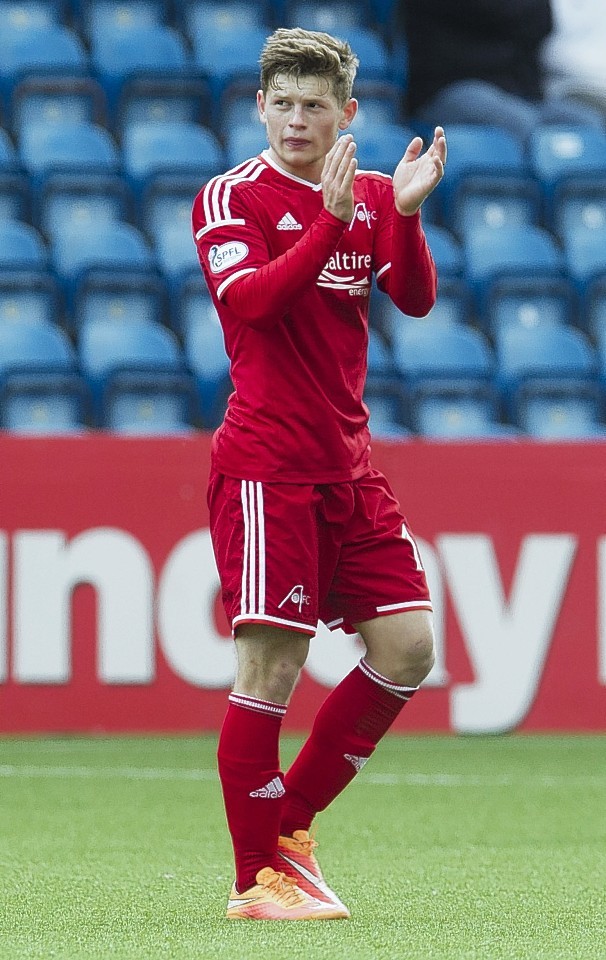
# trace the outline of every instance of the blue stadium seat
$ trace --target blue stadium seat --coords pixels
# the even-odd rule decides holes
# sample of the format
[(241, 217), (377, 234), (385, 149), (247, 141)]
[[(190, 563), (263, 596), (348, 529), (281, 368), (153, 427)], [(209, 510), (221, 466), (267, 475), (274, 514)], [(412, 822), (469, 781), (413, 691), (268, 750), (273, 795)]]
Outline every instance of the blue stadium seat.
[(88, 175), (97, 174), (114, 174), (120, 170), (120, 158), (116, 144), (107, 130), (89, 123), (76, 121), (62, 123), (42, 122), (29, 125), (23, 129), (20, 145), (20, 152), (22, 163), (30, 178), (33, 193), (36, 201), (42, 187), (56, 174), (75, 173)]
[(271, 21), (271, 4), (265, 2), (249, 3), (244, 0), (186, 0), (176, 6), (181, 28), (192, 44), (209, 29), (216, 30), (231, 30), (241, 28), (267, 29)]
[(511, 325), (500, 330), (496, 338), (496, 351), (497, 363), (496, 380), (502, 394), (509, 415), (517, 421), (520, 402), (531, 396), (554, 396), (558, 390), (561, 396), (586, 395), (587, 391), (594, 392), (597, 381), (597, 356), (589, 341), (580, 330), (561, 324), (544, 324), (533, 327)]
[(393, 123), (404, 124), (402, 91), (399, 85), (393, 81), (379, 81), (368, 78), (356, 78), (353, 90), (353, 95), (358, 101), (358, 111), (351, 126), (351, 131), (357, 135), (359, 129), (369, 123)]
[(134, 202), (129, 186), (122, 176), (115, 174), (58, 174), (49, 178), (43, 186), (38, 197), (36, 218), (42, 232), (51, 239), (63, 231), (74, 228), (87, 227), (94, 229), (101, 222), (131, 221), (134, 213)]
[(43, 271), (9, 271), (5, 273), (0, 269), (0, 322), (56, 324), (62, 324), (63, 320), (61, 295), (58, 286), (52, 275)]
[(146, 122), (127, 126), (123, 135), (124, 169), (139, 196), (161, 175), (164, 183), (169, 182), (170, 178), (187, 174), (195, 175), (200, 188), (205, 181), (224, 170), (224, 158), (220, 143), (211, 130), (192, 123), (166, 123)]
[(392, 332), (394, 361), (399, 372), (411, 390), (417, 390), (421, 384), (433, 388), (443, 383), (451, 383), (461, 382), (470, 390), (476, 385), (483, 388), (492, 382), (494, 359), (489, 343), (483, 335), (471, 327), (444, 322), (433, 322), (426, 319), (411, 319), (406, 322), (395, 326)]
[(144, 29), (150, 26), (162, 25), (167, 21), (168, 12), (165, 0), (85, 0), (81, 4), (79, 22), (84, 32), (90, 39), (99, 33), (108, 32), (136, 30)]
[(485, 125), (453, 124), (448, 127), (448, 173), (434, 191), (441, 205), (445, 226), (462, 236), (467, 230), (482, 225), (499, 227), (508, 223), (538, 222), (540, 190), (527, 168), (522, 147), (516, 138), (501, 128)]
[(486, 226), (478, 228), (467, 235), (464, 246), (466, 278), (475, 296), (478, 309), (482, 311), (492, 288), (498, 280), (502, 289), (509, 279), (515, 284), (522, 277), (546, 278), (553, 279), (564, 275), (564, 263), (563, 256), (552, 235), (542, 228), (528, 224), (501, 227), (498, 231)]
[(168, 317), (167, 293), (165, 285), (159, 276), (151, 274), (126, 272), (126, 274), (115, 273), (108, 275), (101, 274), (98, 279), (93, 274), (82, 285), (75, 299), (70, 319), (71, 331), (77, 339), (83, 327), (91, 322), (112, 320), (120, 324), (142, 321), (164, 324)]
[[(458, 277), (438, 277), (438, 290), (436, 303), (430, 311), (426, 319), (433, 322), (461, 324), (470, 322), (471, 314), (470, 294), (465, 282)], [(399, 310), (387, 295), (378, 290), (373, 291), (370, 308), (372, 317), (376, 317), (377, 326), (384, 331), (386, 336), (390, 338), (394, 326), (411, 319)]]
[(144, 375), (143, 371), (125, 372), (118, 378), (114, 378), (106, 389), (103, 400), (102, 423), (104, 428), (117, 433), (133, 436), (183, 435), (194, 431), (197, 420), (197, 398), (193, 379), (186, 373), (176, 373), (164, 372), (159, 376), (156, 370)]
[(287, 0), (284, 6), (283, 17), (284, 26), (295, 27), (301, 27), (308, 30), (325, 32), (339, 36), (344, 32), (356, 29), (371, 26), (371, 18), (367, 3), (362, 0), (337, 0), (333, 3), (323, 0)]
[(116, 109), (115, 126), (117, 134), (121, 139), (124, 131), (130, 124), (151, 122), (174, 123), (178, 122), (209, 126), (213, 121), (213, 110), (212, 97), (209, 83), (200, 77), (190, 76), (167, 77), (162, 75), (155, 74), (148, 76), (140, 76), (127, 80), (123, 86)]
[(352, 126), (357, 146), (358, 168), (364, 170), (374, 170), (391, 175), (402, 158), (408, 145), (415, 135), (414, 131), (409, 128), (397, 123), (376, 121), (364, 122), (355, 127), (356, 120)]
[(86, 385), (78, 373), (75, 351), (65, 332), (55, 325), (25, 320), (0, 320), (0, 424), (2, 428), (30, 433), (70, 432), (83, 426), (88, 409), (88, 393)]
[(216, 428), (222, 420), (228, 395), (233, 389), (229, 373), (229, 361), (225, 351), (223, 333), (218, 321), (213, 319), (211, 314), (199, 323), (192, 323), (184, 330), (183, 337), (186, 362), (194, 377), (196, 383), (202, 420), (207, 428)]
[(235, 26), (227, 25), (218, 27), (208, 24), (203, 33), (198, 33), (191, 38), (195, 68), (201, 71), (210, 83), (214, 102), (218, 105), (221, 101), (221, 97), (230, 83), (235, 80), (248, 79), (253, 82), (258, 81), (259, 65), (259, 57), (266, 38), (270, 31), (269, 28), (257, 26)]
[(63, 18), (63, 3), (48, 2), (48, 0), (4, 0), (0, 4), (0, 23), (2, 27), (6, 26), (10, 29), (30, 29), (34, 27), (45, 27), (60, 24)]
[(525, 396), (523, 389), (517, 403), (517, 420), (521, 428), (530, 436), (537, 439), (556, 441), (561, 440), (593, 440), (606, 438), (606, 425), (603, 419), (603, 399), (597, 386), (592, 384), (566, 389), (559, 383), (552, 392), (546, 383), (540, 392)]
[(63, 286), (69, 309), (73, 308), (74, 303), (91, 282), (98, 288), (105, 279), (111, 284), (117, 275), (123, 279), (132, 276), (157, 274), (155, 258), (142, 233), (131, 224), (107, 222), (99, 223), (94, 230), (84, 228), (67, 230), (54, 238), (52, 253), (54, 269)]
[(0, 221), (0, 272), (4, 271), (27, 270), (46, 270), (48, 259), (48, 253), (42, 237), (34, 227), (29, 224), (10, 220)]
[(502, 285), (497, 281), (492, 285), (486, 300), (485, 307), (477, 317), (485, 332), (494, 340), (499, 331), (510, 325), (521, 325), (525, 327), (533, 327), (547, 323), (573, 324), (577, 321), (578, 300), (574, 286), (567, 277), (536, 277), (529, 275), (517, 278), (507, 277)]
[(81, 328), (78, 344), (78, 352), (81, 370), (91, 387), (97, 423), (104, 423), (111, 414), (105, 402), (113, 402), (123, 388), (125, 393), (133, 394), (139, 386), (147, 395), (155, 384), (159, 390), (163, 387), (175, 387), (180, 377), (187, 377), (182, 354), (176, 336), (165, 327), (149, 321), (141, 320), (123, 324), (112, 318), (91, 321)]
[(238, 124), (225, 134), (225, 150), (226, 166), (229, 170), (251, 157), (256, 156), (268, 147), (266, 128), (258, 118), (250, 123)]
[(581, 314), (584, 327), (591, 337), (601, 343), (606, 337), (606, 272), (591, 282), (586, 286)]
[(498, 418), (498, 402), (494, 392), (488, 391), (483, 395), (473, 395), (459, 394), (418, 396), (413, 404), (412, 416), (417, 432), (423, 436), (435, 439), (461, 440), (482, 439), (513, 439), (520, 436), (520, 430), (510, 425), (501, 423)]
[(91, 38), (91, 65), (93, 73), (105, 89), (111, 114), (116, 117), (121, 97), (127, 84), (144, 77), (159, 76), (175, 79), (190, 77), (190, 58), (183, 39), (174, 29), (162, 25), (152, 24), (135, 30), (110, 29), (97, 30)]
[(44, 25), (17, 26), (4, 22), (0, 31), (0, 93), (8, 110), (14, 88), (22, 80), (26, 77), (41, 73), (58, 75), (81, 76), (85, 75), (88, 68), (88, 60), (86, 51), (82, 42), (76, 33), (62, 24), (52, 23)]
[(541, 185), (545, 197), (547, 224), (561, 233), (569, 219), (572, 223), (582, 183), (584, 188), (598, 185), (602, 196), (606, 191), (606, 133), (593, 128), (578, 126), (549, 125), (539, 127), (533, 132), (529, 144), (529, 161), (532, 172)]
[(16, 137), (20, 138), (24, 128), (30, 124), (43, 123), (77, 123), (84, 122), (103, 127), (108, 125), (108, 117), (106, 96), (100, 84), (90, 76), (77, 77), (66, 77), (41, 74), (29, 77), (18, 83), (14, 89), (11, 102), (11, 125)]

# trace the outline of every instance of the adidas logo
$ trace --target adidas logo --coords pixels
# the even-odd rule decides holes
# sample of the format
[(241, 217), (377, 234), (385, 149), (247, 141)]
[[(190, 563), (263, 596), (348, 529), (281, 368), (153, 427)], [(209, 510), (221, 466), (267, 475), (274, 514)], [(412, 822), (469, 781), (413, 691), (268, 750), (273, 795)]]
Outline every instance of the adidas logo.
[(253, 791), (248, 795), (252, 797), (271, 799), (279, 798), (285, 794), (285, 789), (279, 777), (275, 777), (271, 781), (261, 788)]
[(291, 213), (287, 212), (277, 224), (277, 230), (303, 230), (302, 225), (295, 220)]
[(352, 764), (358, 773), (359, 773), (370, 758), (368, 757), (364, 757), (347, 754), (343, 757), (347, 760)]

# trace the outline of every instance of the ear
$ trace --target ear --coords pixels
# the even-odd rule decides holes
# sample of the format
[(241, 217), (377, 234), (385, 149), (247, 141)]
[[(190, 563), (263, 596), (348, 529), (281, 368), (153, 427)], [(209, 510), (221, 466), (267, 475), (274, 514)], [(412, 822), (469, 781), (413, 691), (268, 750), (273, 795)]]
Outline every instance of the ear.
[(262, 90), (258, 90), (256, 99), (259, 116), (262, 123), (265, 124), (266, 122), (265, 107), (265, 98)]
[(358, 110), (358, 102), (355, 98), (351, 98), (345, 105), (342, 111), (342, 115), (339, 121), (338, 126), (340, 130), (344, 130), (348, 128), (355, 117)]

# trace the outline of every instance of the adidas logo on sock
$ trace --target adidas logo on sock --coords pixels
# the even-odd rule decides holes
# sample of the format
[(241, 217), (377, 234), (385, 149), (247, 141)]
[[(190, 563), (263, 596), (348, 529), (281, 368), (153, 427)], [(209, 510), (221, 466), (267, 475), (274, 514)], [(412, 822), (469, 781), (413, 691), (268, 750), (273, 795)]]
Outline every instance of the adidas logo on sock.
[(356, 770), (356, 772), (360, 772), (364, 766), (370, 758), (368, 757), (364, 757), (347, 754), (343, 757), (347, 760), (353, 765)]
[(285, 789), (281, 781), (277, 776), (263, 787), (253, 791), (248, 796), (253, 797), (272, 799), (279, 798), (285, 794)]
[(291, 213), (287, 212), (280, 220), (277, 225), (277, 230), (303, 230), (302, 225), (295, 220)]

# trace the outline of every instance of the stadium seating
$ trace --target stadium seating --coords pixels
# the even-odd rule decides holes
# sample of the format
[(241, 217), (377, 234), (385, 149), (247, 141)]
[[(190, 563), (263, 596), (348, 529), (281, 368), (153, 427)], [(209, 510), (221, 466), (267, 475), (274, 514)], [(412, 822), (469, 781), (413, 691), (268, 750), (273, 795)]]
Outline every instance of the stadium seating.
[(0, 270), (0, 323), (4, 321), (62, 325), (63, 321), (62, 301), (59, 288), (52, 276), (44, 271), (15, 270), (5, 271)]
[(41, 73), (68, 76), (84, 76), (88, 66), (87, 54), (83, 42), (75, 32), (62, 24), (54, 22), (43, 24), (36, 22), (29, 24), (14, 23), (9, 19), (2, 18), (0, 33), (0, 92), (7, 114), (15, 86), (26, 77)]
[(29, 176), (35, 205), (42, 189), (54, 175), (69, 173), (83, 175), (85, 179), (97, 174), (116, 174), (120, 168), (120, 158), (117, 146), (107, 130), (84, 121), (73, 121), (62, 123), (47, 122), (33, 123), (23, 129), (20, 142), (20, 154), (22, 163)]
[(537, 128), (532, 134), (529, 145), (529, 161), (531, 169), (542, 189), (545, 201), (547, 224), (561, 234), (572, 224), (585, 203), (597, 193), (604, 205), (606, 194), (606, 133), (592, 128), (551, 125)]
[(223, 170), (224, 159), (220, 144), (213, 132), (194, 123), (149, 121), (128, 125), (124, 131), (123, 145), (124, 169), (139, 197), (161, 176), (164, 183), (170, 183), (172, 178), (190, 174), (195, 178), (199, 188), (203, 182)]
[(0, 220), (0, 272), (20, 270), (45, 270), (48, 262), (48, 253), (42, 237), (32, 225), (8, 219), (10, 220)]
[(373, 120), (369, 122), (362, 122), (354, 128), (359, 169), (375, 170), (391, 175), (404, 154), (408, 145), (415, 135), (414, 131), (407, 127), (391, 122)]
[(259, 57), (266, 38), (270, 31), (267, 27), (251, 25), (233, 26), (229, 24), (218, 27), (207, 23), (203, 33), (197, 33), (191, 38), (194, 66), (208, 77), (214, 102), (218, 106), (223, 95), (231, 82), (246, 79), (258, 83)]
[(474, 395), (452, 393), (443, 396), (437, 395), (417, 396), (412, 409), (412, 420), (418, 433), (429, 438), (446, 440), (515, 439), (522, 432), (511, 425), (501, 423), (498, 418), (499, 414), (498, 398), (492, 389)]
[[(186, 426), (186, 419), (174, 420), (179, 409), (183, 415), (184, 407), (166, 398), (187, 397), (189, 402), (194, 399), (193, 386), (184, 366), (183, 357), (177, 339), (166, 327), (150, 321), (142, 320), (123, 323), (112, 318), (93, 320), (83, 326), (79, 337), (78, 352), (81, 368), (91, 387), (96, 419), (99, 424), (114, 427), (120, 423), (120, 429), (125, 430), (129, 421), (134, 425), (139, 421), (142, 430), (161, 421), (168, 427), (177, 423)], [(149, 408), (152, 390), (162, 393), (162, 402)]]
[(448, 176), (443, 179), (436, 191), (445, 225), (462, 236), (479, 226), (500, 227), (504, 225), (524, 223), (539, 223), (541, 190), (527, 168), (523, 151), (519, 141), (506, 131), (493, 126), (453, 124), (448, 127)]
[(569, 231), (564, 238), (564, 252), (567, 271), (577, 286), (580, 295), (584, 298), (593, 282), (600, 277), (606, 274), (606, 225), (595, 228), (579, 225), (575, 229)]
[[(544, 278), (551, 280), (564, 275), (564, 258), (552, 235), (543, 228), (528, 224), (504, 226), (498, 230), (487, 227), (478, 227), (466, 236), (464, 247), (465, 259), (465, 275), (474, 295), (479, 315), (486, 309), (487, 300), (497, 281), (502, 291), (507, 286), (515, 288), (520, 278), (525, 282), (529, 276), (537, 280)], [(488, 328), (489, 322), (484, 320), (484, 327)]]
[(331, 3), (326, 0), (287, 0), (283, 14), (283, 21), (286, 26), (297, 26), (307, 29), (339, 34), (344, 31), (349, 31), (353, 28), (363, 28), (370, 25), (370, 13), (368, 9), (368, 5), (361, 0), (354, 0), (348, 3), (341, 0)]
[(29, 184), (20, 171), (17, 153), (11, 139), (6, 131), (0, 128), (0, 221), (10, 219), (26, 219), (29, 213), (30, 199)]
[(598, 381), (597, 356), (589, 341), (579, 330), (560, 324), (544, 324), (529, 328), (519, 325), (508, 326), (500, 331), (496, 339), (496, 355), (497, 359), (496, 380), (502, 394), (506, 409), (514, 422), (520, 422), (522, 406), (531, 398), (559, 396), (563, 398), (595, 396)]
[(75, 352), (65, 332), (55, 325), (21, 318), (18, 322), (2, 318), (0, 322), (0, 424), (2, 428), (29, 433), (64, 433), (83, 429), (88, 413), (88, 387), (78, 372)]
[(54, 122), (58, 124), (86, 122), (97, 126), (108, 127), (109, 120), (105, 92), (98, 82), (89, 76), (63, 77), (43, 74), (31, 76), (16, 84), (11, 101), (11, 126), (17, 139), (21, 136), (22, 130), (30, 124)]
[(111, 320), (123, 324), (140, 321), (146, 321), (162, 324), (167, 323), (167, 293), (165, 285), (161, 278), (153, 274), (126, 272), (123, 276), (121, 273), (105, 274), (101, 272), (100, 276), (90, 275), (82, 285), (76, 297), (70, 316), (69, 329), (77, 340), (83, 327), (90, 322), (101, 320)]
[(509, 325), (519, 325), (531, 327), (547, 323), (575, 324), (578, 316), (578, 299), (574, 285), (568, 277), (537, 277), (529, 274), (521, 277), (506, 276), (502, 284), (497, 280), (492, 284), (486, 299), (485, 307), (477, 319), (484, 327), (484, 331), (494, 340), (500, 331)]

